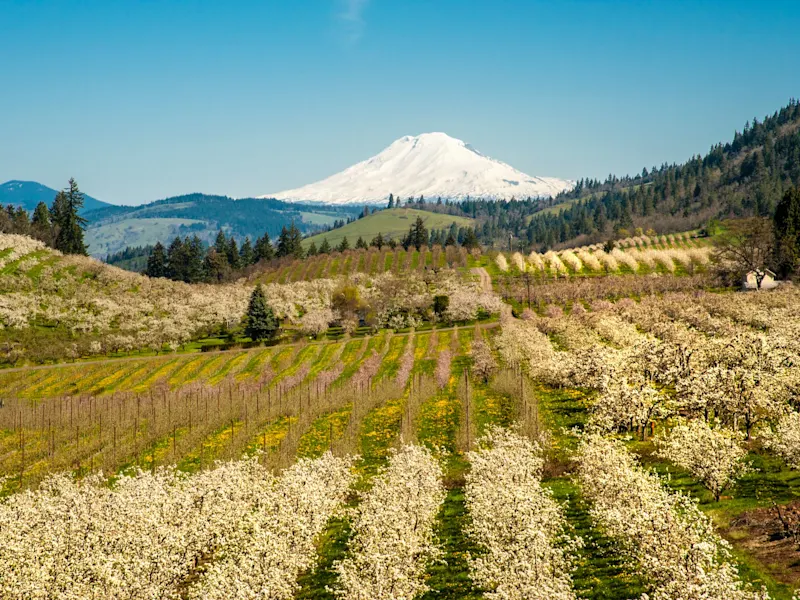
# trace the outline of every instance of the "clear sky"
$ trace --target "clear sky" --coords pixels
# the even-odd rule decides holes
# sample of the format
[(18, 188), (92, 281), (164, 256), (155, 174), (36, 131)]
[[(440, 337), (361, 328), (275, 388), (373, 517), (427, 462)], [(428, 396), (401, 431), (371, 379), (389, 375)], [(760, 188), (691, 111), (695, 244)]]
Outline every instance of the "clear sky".
[(195, 191), (243, 196), (271, 193), (316, 181), (376, 153), (402, 135), (441, 130), (529, 174), (573, 178), (639, 172), (643, 166), (684, 160), (728, 138), (749, 119), (771, 113), (800, 92), (800, 1), (685, 1), (377, 0), (189, 1), (18, 1), (0, 0), (0, 179), (34, 180), (59, 189), (73, 175), (88, 194), (113, 203), (138, 203)]

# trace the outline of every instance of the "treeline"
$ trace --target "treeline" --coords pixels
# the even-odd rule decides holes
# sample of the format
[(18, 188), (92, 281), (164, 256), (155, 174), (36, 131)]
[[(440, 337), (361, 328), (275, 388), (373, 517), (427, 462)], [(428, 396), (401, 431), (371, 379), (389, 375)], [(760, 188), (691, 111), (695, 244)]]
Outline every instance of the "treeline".
[(800, 103), (793, 99), (788, 105), (761, 121), (755, 119), (734, 135), (733, 142), (714, 145), (705, 156), (696, 156), (684, 163), (644, 169), (639, 175), (620, 178), (611, 175), (604, 181), (585, 179), (579, 181), (574, 189), (558, 196), (554, 204), (569, 203), (562, 210), (535, 215), (527, 222), (514, 217), (515, 211), (500, 205), (496, 215), (487, 215), (480, 235), (485, 241), (505, 239), (509, 233), (526, 240), (532, 248), (549, 248), (569, 242), (593, 242), (615, 236), (625, 237), (639, 228), (652, 228), (661, 233), (697, 228), (712, 218), (728, 217), (771, 216), (778, 202), (787, 190), (800, 184)]
[(276, 247), (266, 232), (253, 243), (248, 235), (239, 247), (234, 236), (227, 237), (224, 231), (220, 230), (213, 245), (207, 248), (197, 235), (174, 238), (167, 248), (159, 242), (153, 248), (147, 259), (145, 274), (152, 277), (163, 277), (188, 283), (209, 282), (219, 282), (229, 280), (238, 272), (259, 262), (287, 256), (303, 256), (302, 235), (293, 222), (289, 228), (283, 226)]
[(130, 271), (139, 272), (143, 272), (146, 267), (148, 257), (153, 253), (154, 245), (146, 245), (142, 246), (127, 247), (117, 252), (108, 254), (104, 260), (108, 264), (122, 268)]
[(304, 214), (308, 212), (345, 219), (355, 218), (360, 208), (346, 206), (328, 207), (310, 206), (269, 199), (245, 198), (240, 199), (196, 193), (156, 201), (145, 205), (135, 206), (110, 206), (95, 210), (85, 215), (93, 224), (125, 218), (148, 218), (153, 217), (164, 218), (187, 219), (209, 223), (216, 228), (222, 228), (242, 239), (249, 234), (252, 240), (265, 232), (275, 239), (283, 227), (288, 227), (293, 221), (304, 234), (324, 230), (321, 226), (303, 220)]
[(84, 204), (84, 195), (80, 190), (75, 179), (70, 179), (68, 187), (57, 193), (50, 208), (45, 202), (39, 202), (31, 216), (24, 208), (9, 205), (0, 210), (0, 233), (5, 233), (25, 235), (38, 239), (47, 245), (65, 254), (87, 254), (87, 247), (84, 242), (84, 231), (87, 221), (78, 214)]
[(294, 224), (283, 227), (275, 245), (266, 232), (253, 243), (247, 236), (240, 246), (234, 237), (220, 230), (213, 245), (207, 247), (198, 236), (175, 237), (167, 248), (160, 242), (151, 247), (128, 248), (105, 259), (110, 263), (141, 258), (141, 252), (147, 252), (146, 263), (143, 273), (152, 277), (163, 277), (189, 283), (229, 281), (241, 275), (244, 270), (259, 263), (287, 257), (299, 259), (334, 252), (343, 252), (352, 248), (361, 249), (390, 247), (394, 249), (401, 245), (404, 249), (440, 246), (462, 246), (469, 249), (479, 247), (477, 236), (472, 228), (459, 228), (453, 224), (449, 229), (428, 231), (419, 216), (401, 241), (387, 238), (380, 233), (368, 243), (360, 236), (352, 247), (346, 236), (335, 248), (325, 238), (318, 248), (313, 241), (304, 249), (302, 234)]
[[(476, 229), (479, 240), (483, 245), (507, 247), (510, 235), (527, 249), (544, 250), (555, 247), (596, 242), (635, 234), (637, 230), (653, 229), (659, 234), (698, 228), (714, 218), (761, 216), (773, 216), (777, 204), (787, 190), (800, 184), (800, 103), (793, 98), (786, 106), (760, 121), (756, 118), (746, 124), (741, 132), (735, 132), (732, 142), (716, 144), (703, 156), (695, 156), (681, 164), (666, 164), (643, 169), (638, 175), (618, 177), (611, 174), (603, 181), (591, 178), (580, 179), (574, 188), (551, 199), (522, 199), (498, 200), (466, 199), (460, 202), (408, 198), (405, 206), (441, 213), (472, 217), (481, 223)], [(389, 206), (403, 206), (403, 202), (390, 195)]]

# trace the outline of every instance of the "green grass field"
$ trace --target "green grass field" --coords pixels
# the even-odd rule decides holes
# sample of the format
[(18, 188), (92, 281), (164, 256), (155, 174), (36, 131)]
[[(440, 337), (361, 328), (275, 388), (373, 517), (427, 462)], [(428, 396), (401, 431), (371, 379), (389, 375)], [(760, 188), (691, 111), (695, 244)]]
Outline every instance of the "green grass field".
[(380, 232), (386, 238), (400, 239), (405, 234), (418, 216), (422, 217), (427, 229), (444, 229), (450, 227), (453, 222), (459, 227), (471, 227), (474, 223), (473, 219), (406, 208), (396, 208), (383, 210), (331, 231), (306, 238), (303, 243), (306, 248), (312, 241), (319, 247), (325, 238), (333, 248), (339, 245), (346, 236), (352, 249), (360, 235), (367, 243)]

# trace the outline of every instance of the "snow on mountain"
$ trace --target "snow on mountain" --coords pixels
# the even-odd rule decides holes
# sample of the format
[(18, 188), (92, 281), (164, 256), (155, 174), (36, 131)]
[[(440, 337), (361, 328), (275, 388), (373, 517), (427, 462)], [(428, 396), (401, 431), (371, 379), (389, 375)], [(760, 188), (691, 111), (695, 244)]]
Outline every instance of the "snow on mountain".
[(323, 180), (299, 188), (266, 195), (261, 197), (290, 201), (332, 204), (376, 204), (386, 202), (390, 193), (404, 200), (409, 197), (463, 199), (468, 196), (472, 198), (506, 198), (549, 197), (574, 186), (574, 182), (555, 178), (530, 176), (500, 161), (485, 156), (464, 142), (442, 133), (427, 133), (417, 136), (406, 136), (397, 140), (380, 153)]

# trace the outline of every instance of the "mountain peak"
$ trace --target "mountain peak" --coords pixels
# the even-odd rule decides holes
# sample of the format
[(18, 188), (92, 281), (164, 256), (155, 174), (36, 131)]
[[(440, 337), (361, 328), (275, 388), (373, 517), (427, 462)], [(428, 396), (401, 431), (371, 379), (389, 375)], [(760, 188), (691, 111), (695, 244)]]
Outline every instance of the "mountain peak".
[(414, 136), (408, 135), (399, 138), (378, 154), (321, 181), (295, 189), (262, 196), (290, 201), (332, 204), (379, 204), (385, 202), (390, 193), (399, 198), (426, 196), (459, 200), (467, 197), (480, 198), (502, 198), (549, 197), (573, 186), (573, 182), (554, 178), (529, 176), (500, 161), (487, 157), (463, 141), (442, 132), (430, 132)]

